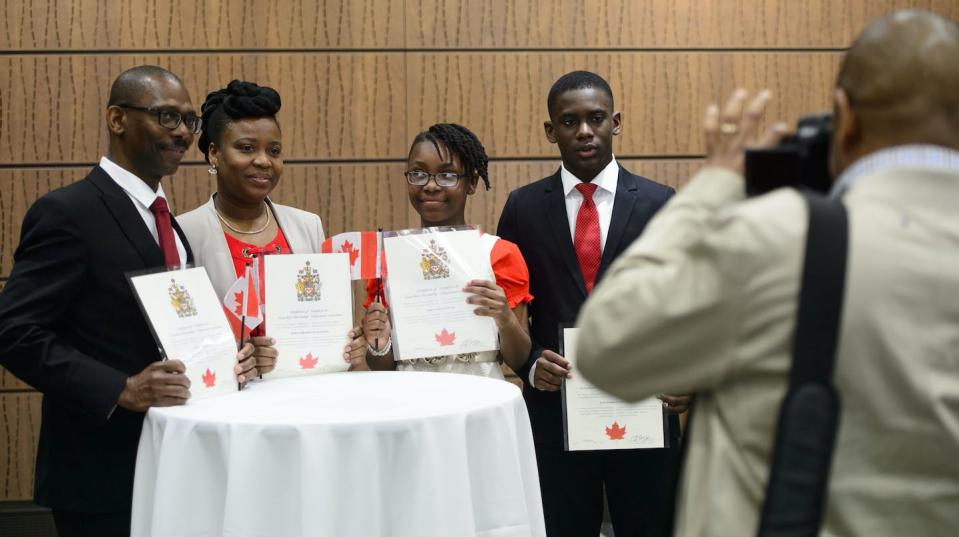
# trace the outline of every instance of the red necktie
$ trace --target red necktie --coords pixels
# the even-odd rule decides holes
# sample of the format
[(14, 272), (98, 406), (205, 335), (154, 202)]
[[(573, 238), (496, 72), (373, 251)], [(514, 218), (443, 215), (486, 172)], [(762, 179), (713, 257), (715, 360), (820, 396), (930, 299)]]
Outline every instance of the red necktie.
[(180, 258), (177, 249), (172, 226), (170, 213), (166, 200), (162, 197), (157, 197), (150, 207), (155, 217), (159, 244), (164, 258), (164, 264), (169, 268), (175, 267), (180, 265)]
[(590, 183), (581, 183), (575, 186), (583, 196), (583, 201), (577, 215), (574, 242), (574, 246), (583, 278), (587, 294), (591, 293), (594, 286), (600, 263), (601, 258), (599, 217), (597, 209), (592, 197), (598, 185)]

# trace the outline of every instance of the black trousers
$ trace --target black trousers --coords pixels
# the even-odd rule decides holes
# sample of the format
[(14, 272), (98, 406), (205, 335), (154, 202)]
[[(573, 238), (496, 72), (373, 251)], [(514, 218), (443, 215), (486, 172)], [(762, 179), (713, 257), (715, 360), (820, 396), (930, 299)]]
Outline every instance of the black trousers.
[(131, 512), (121, 513), (85, 513), (57, 510), (53, 510), (53, 516), (57, 531), (59, 537), (129, 537), (131, 528)]
[(536, 445), (536, 451), (547, 537), (593, 537), (599, 534), (603, 516), (603, 491), (605, 487), (610, 516), (616, 537), (667, 537), (671, 536), (678, 450), (674, 448), (642, 450), (566, 452), (562, 449)]

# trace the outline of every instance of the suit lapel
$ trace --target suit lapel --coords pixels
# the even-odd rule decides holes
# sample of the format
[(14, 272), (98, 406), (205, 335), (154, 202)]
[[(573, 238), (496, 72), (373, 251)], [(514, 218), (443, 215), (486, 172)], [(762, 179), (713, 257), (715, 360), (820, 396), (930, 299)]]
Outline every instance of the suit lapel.
[(565, 197), (560, 173), (558, 172), (551, 178), (545, 191), (544, 202), (544, 211), (547, 217), (549, 227), (553, 233), (547, 235), (552, 238), (552, 246), (560, 253), (567, 271), (572, 278), (581, 294), (585, 298), (586, 292), (583, 278), (575, 252), (572, 238), (570, 234), (568, 217), (566, 212)]
[(637, 184), (632, 175), (620, 167), (610, 224), (598, 273), (597, 280), (620, 252), (620, 245), (628, 222), (632, 213), (636, 198)]
[(145, 267), (152, 267), (163, 266), (164, 262), (162, 251), (144, 223), (142, 218), (133, 203), (120, 186), (116, 184), (103, 169), (97, 166), (89, 177), (94, 184), (101, 192), (101, 198), (121, 230), (138, 253), (143, 262)]

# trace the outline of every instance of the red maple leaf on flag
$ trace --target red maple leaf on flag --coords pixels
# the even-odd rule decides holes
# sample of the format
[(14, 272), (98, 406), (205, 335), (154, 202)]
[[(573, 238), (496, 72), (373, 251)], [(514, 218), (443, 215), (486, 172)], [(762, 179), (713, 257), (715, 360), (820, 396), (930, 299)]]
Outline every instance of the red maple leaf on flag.
[(207, 368), (205, 373), (201, 377), (205, 387), (210, 388), (214, 386), (216, 381), (216, 376), (214, 372), (211, 372), (209, 368)]
[(626, 427), (620, 427), (615, 420), (611, 427), (606, 427), (605, 431), (610, 440), (622, 440), (626, 432)]
[(242, 317), (243, 313), (242, 311), (243, 303), (243, 292), (234, 293), (234, 299), (236, 306), (234, 312), (238, 317)]
[(455, 333), (450, 333), (444, 328), (441, 332), (435, 335), (436, 340), (440, 346), (448, 346), (452, 345), (455, 341)]
[(312, 353), (308, 353), (307, 355), (299, 359), (299, 364), (302, 369), (313, 369), (318, 361), (318, 357), (313, 357)]
[(348, 241), (344, 241), (340, 248), (340, 253), (349, 253), (350, 266), (354, 265), (360, 254), (359, 250), (355, 248), (352, 243)]

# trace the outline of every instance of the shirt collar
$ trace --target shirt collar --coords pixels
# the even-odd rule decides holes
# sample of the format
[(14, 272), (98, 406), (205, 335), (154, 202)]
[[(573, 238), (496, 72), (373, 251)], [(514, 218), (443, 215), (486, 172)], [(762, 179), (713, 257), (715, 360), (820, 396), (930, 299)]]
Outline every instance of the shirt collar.
[[(619, 167), (614, 155), (610, 162), (591, 182), (597, 185), (598, 190), (603, 190), (615, 195), (615, 193), (618, 181)], [(575, 187), (582, 181), (566, 169), (564, 164), (561, 164), (561, 178), (565, 195), (568, 197)]]
[(865, 177), (890, 168), (907, 167), (915, 167), (953, 171), (959, 171), (959, 151), (936, 145), (924, 145), (916, 144), (898, 146), (876, 151), (857, 160), (842, 173), (835, 182), (830, 193), (830, 197), (835, 198), (841, 197), (851, 188)]
[(158, 196), (166, 198), (161, 184), (158, 188), (154, 193), (146, 183), (134, 174), (118, 165), (104, 155), (99, 162), (99, 166), (132, 198), (145, 207), (149, 209)]

